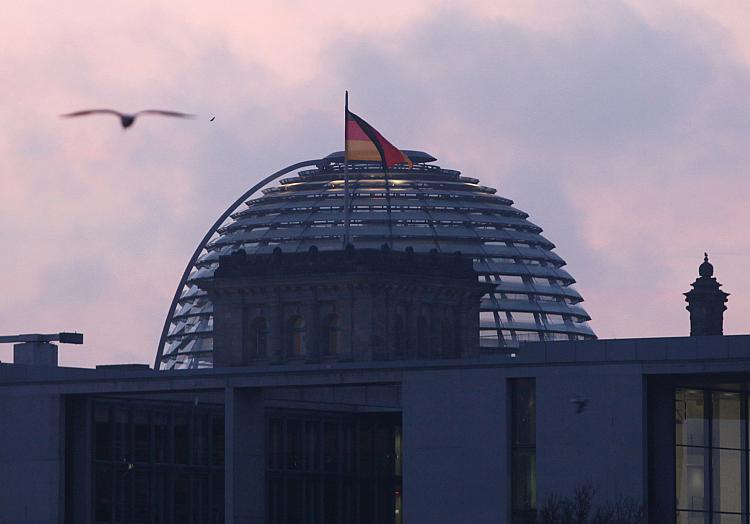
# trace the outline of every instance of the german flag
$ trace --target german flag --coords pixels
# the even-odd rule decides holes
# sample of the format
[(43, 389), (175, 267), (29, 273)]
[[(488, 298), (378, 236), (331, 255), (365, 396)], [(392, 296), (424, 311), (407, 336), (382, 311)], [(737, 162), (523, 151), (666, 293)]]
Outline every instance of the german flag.
[(346, 160), (380, 161), (386, 170), (398, 164), (407, 163), (411, 169), (414, 165), (408, 156), (394, 146), (377, 131), (360, 117), (346, 109), (345, 148), (345, 156)]

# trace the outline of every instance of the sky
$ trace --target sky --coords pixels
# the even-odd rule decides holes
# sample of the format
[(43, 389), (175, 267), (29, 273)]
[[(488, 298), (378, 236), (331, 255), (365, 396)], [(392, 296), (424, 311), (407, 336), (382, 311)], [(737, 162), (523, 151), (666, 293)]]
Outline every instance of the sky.
[[(230, 203), (261, 178), (285, 166), (342, 149), (344, 89), (350, 91), (350, 106), (399, 147), (430, 152), (440, 165), (479, 179), (528, 213), (567, 262), (599, 338), (682, 336), (690, 332), (684, 297), (707, 250), (729, 298), (725, 334), (750, 333), (750, 206), (750, 3), (740, 1), (566, 0), (380, 0), (376, 10), (371, 2), (317, 0), (152, 2), (136, 0), (101, 2), (4, 1), (0, 37), (0, 334), (74, 330), (85, 333), (84, 346), (60, 346), (60, 365), (92, 366), (98, 363), (153, 363), (163, 322), (182, 271), (202, 236)], [(61, 113), (92, 107), (112, 107), (126, 111), (160, 108), (196, 113), (194, 120), (145, 117), (125, 132), (111, 116), (61, 120)], [(11, 361), (11, 347), (3, 346), (0, 361)]]

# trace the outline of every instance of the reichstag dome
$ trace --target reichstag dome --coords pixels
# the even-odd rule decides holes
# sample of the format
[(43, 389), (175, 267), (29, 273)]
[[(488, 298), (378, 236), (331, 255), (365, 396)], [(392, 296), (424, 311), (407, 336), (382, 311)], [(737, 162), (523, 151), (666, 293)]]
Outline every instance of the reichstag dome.
[[(478, 180), (435, 165), (436, 158), (423, 152), (406, 151), (415, 167), (397, 166), (388, 171), (387, 179), (379, 162), (349, 162), (350, 205), (349, 240), (356, 248), (380, 248), (384, 243), (399, 251), (411, 246), (417, 252), (463, 253), (472, 256), (481, 280), (495, 284), (495, 291), (482, 298), (480, 317), (480, 344), (487, 350), (517, 347), (523, 341), (597, 338), (587, 322), (591, 319), (581, 305), (583, 297), (571, 286), (576, 280), (563, 268), (565, 261), (553, 252), (554, 244), (541, 235), (542, 229), (528, 220), (528, 214), (512, 206), (514, 201), (497, 195), (495, 189), (481, 185)], [(211, 277), (220, 257), (242, 248), (249, 254), (272, 252), (277, 246), (284, 252), (305, 251), (314, 245), (321, 250), (342, 250), (344, 234), (344, 152), (338, 152), (318, 160), (300, 162), (265, 178), (234, 203), (207, 233), (186, 268), (166, 320), (156, 359), (156, 370), (212, 367), (212, 304), (195, 283), (199, 279)], [(284, 174), (278, 186), (265, 188), (258, 199), (250, 196)]]

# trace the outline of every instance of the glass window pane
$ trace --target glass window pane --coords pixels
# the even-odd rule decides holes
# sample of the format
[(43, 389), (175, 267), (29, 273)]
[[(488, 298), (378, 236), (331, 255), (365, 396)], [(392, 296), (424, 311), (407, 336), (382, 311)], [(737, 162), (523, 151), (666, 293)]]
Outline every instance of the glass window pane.
[(113, 501), (113, 493), (112, 489), (113, 479), (112, 471), (110, 466), (102, 465), (97, 465), (95, 472), (95, 494), (94, 498), (95, 516), (96, 522), (111, 522), (111, 517)]
[(325, 472), (338, 472), (339, 468), (339, 453), (338, 430), (338, 426), (332, 422), (326, 422), (324, 425), (324, 450), (323, 464)]
[(282, 420), (274, 418), (269, 420), (268, 426), (269, 430), (268, 444), (269, 452), (267, 453), (268, 465), (269, 469), (283, 469), (283, 453)]
[(298, 420), (287, 420), (287, 434), (286, 453), (287, 457), (286, 464), (287, 469), (292, 470), (298, 470), (302, 468), (302, 423)]
[(517, 379), (512, 382), (513, 406), (512, 405), (513, 428), (513, 446), (535, 446), (535, 379)]
[(732, 448), (737, 449), (742, 448), (741, 425), (741, 402), (739, 393), (719, 392), (712, 392), (712, 447)]
[(705, 441), (704, 420), (704, 398), (702, 390), (698, 390), (676, 389), (676, 396), (675, 417), (676, 427), (676, 444), (681, 445), (701, 446), (706, 445)]
[(157, 463), (168, 463), (170, 458), (169, 443), (169, 417), (167, 413), (160, 413), (158, 412), (153, 414), (154, 453), (154, 458)]
[(105, 406), (97, 406), (95, 412), (95, 445), (96, 447), (95, 456), (97, 460), (112, 460), (113, 446), (113, 438), (112, 425), (110, 419), (109, 407)]
[(338, 517), (339, 495), (338, 490), (339, 486), (337, 481), (334, 478), (326, 480), (323, 486), (324, 492), (323, 498), (324, 500), (324, 522), (329, 523), (339, 522)]
[(175, 415), (173, 432), (174, 452), (174, 462), (180, 464), (187, 464), (189, 459), (189, 438), (189, 421), (187, 415), (181, 413)]
[(316, 472), (320, 470), (320, 438), (319, 421), (305, 421), (305, 470)]
[(704, 473), (706, 470), (707, 452), (705, 448), (698, 448), (677, 446), (676, 451), (676, 505), (677, 509), (682, 509), (701, 510), (705, 509), (704, 502), (705, 495), (704, 488)]
[(714, 511), (729, 512), (741, 512), (741, 466), (742, 452), (733, 450), (713, 450), (712, 478), (713, 482), (712, 487), (713, 491), (712, 498)]
[(219, 416), (212, 417), (212, 439), (213, 443), (212, 454), (212, 460), (214, 465), (223, 466), (224, 462), (225, 446), (224, 447), (225, 437), (224, 418)]
[(133, 417), (134, 447), (133, 454), (135, 462), (148, 462), (150, 459), (150, 429), (148, 413), (142, 410), (136, 410)]
[(304, 487), (302, 479), (294, 477), (290, 477), (287, 481), (287, 496), (286, 500), (287, 522), (296, 524), (304, 522), (304, 514), (305, 508), (303, 502), (303, 489)]
[(115, 461), (127, 461), (130, 456), (128, 413), (125, 408), (118, 406), (114, 408), (114, 418), (115, 422), (114, 429), (114, 457)]
[(737, 514), (714, 514), (713, 519), (713, 524), (742, 524), (742, 519), (741, 515)]
[(536, 507), (535, 456), (535, 451), (523, 451), (519, 450), (513, 452), (512, 463), (512, 476), (513, 494), (512, 507), (513, 513), (528, 511), (533, 511)]
[(678, 511), (677, 513), (676, 524), (705, 524), (706, 522), (707, 514), (702, 512), (698, 512)]

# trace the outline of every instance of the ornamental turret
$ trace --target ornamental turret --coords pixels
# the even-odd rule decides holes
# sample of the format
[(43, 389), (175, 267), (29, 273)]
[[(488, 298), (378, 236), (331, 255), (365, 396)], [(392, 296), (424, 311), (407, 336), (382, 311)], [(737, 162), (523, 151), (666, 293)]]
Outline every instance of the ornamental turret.
[(727, 309), (726, 304), (729, 294), (720, 290), (721, 285), (713, 275), (714, 270), (713, 266), (708, 260), (708, 255), (704, 252), (704, 261), (699, 267), (699, 276), (692, 285), (693, 289), (684, 294), (688, 303), (687, 309), (690, 313), (690, 321), (691, 327), (690, 336), (702, 336), (723, 335), (723, 312)]

